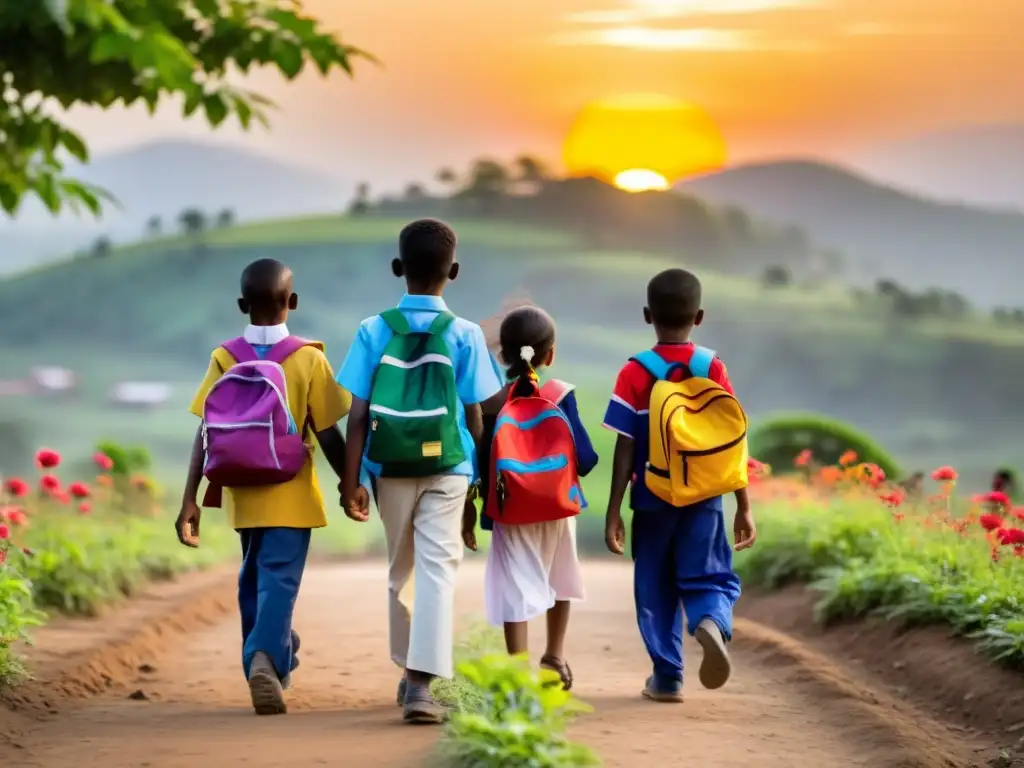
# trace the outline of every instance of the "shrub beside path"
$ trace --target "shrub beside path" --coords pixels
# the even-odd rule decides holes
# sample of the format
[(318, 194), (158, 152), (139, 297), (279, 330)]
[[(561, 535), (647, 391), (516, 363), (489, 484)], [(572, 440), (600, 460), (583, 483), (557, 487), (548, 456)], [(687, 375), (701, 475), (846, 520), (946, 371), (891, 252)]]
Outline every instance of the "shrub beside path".
[[(398, 675), (386, 656), (385, 570), (382, 562), (311, 566), (304, 580), (295, 626), (303, 636), (302, 661), (286, 717), (253, 717), (238, 663), (239, 630), (222, 585), (195, 580), (196, 596), (181, 603), (182, 583), (173, 587), (183, 610), (162, 631), (139, 634), (140, 644), (123, 650), (121, 662), (65, 674), (63, 701), (24, 698), (22, 709), (46, 718), (18, 722), (15, 766), (45, 768), (86, 765), (176, 768), (183, 765), (250, 766), (413, 766), (429, 758), (439, 730), (404, 726), (393, 698)], [(683, 706), (651, 704), (638, 696), (649, 666), (633, 618), (631, 573), (622, 563), (588, 563), (585, 567), (589, 599), (576, 610), (569, 634), (578, 696), (596, 709), (573, 725), (571, 736), (595, 749), (608, 766), (644, 767), (692, 764), (707, 768), (782, 768), (835, 765), (881, 768), (944, 768), (970, 765), (975, 746), (851, 674), (846, 666), (755, 622), (738, 620), (734, 680), (719, 692), (702, 691), (696, 683), (697, 650), (688, 648), (692, 662)], [(467, 623), (482, 613), (482, 565), (478, 559), (463, 566), (458, 611)], [(88, 698), (74, 698), (87, 690), (69, 678), (81, 673), (106, 678), (108, 689)], [(95, 625), (68, 624), (46, 629), (39, 640), (60, 636), (69, 648), (74, 634)], [(118, 626), (122, 638), (138, 629)], [(40, 665), (57, 663), (39, 655)]]

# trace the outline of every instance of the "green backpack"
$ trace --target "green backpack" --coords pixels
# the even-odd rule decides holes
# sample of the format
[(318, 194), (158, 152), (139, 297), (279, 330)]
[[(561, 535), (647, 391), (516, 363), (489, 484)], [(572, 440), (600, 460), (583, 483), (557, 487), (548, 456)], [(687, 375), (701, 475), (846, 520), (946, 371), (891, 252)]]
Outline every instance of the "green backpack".
[(455, 318), (451, 312), (440, 312), (426, 331), (414, 333), (401, 310), (393, 309), (380, 314), (394, 334), (385, 347), (374, 380), (369, 404), (370, 420), (368, 459), (380, 465), (382, 477), (422, 477), (443, 473), (467, 459), (457, 419), (459, 404), (454, 364), (442, 335)]

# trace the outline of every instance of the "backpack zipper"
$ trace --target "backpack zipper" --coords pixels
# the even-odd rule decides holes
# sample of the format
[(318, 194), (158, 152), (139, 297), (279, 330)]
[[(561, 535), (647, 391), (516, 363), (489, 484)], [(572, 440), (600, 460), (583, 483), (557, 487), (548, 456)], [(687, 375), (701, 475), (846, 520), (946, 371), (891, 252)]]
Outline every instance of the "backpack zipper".
[(698, 457), (712, 455), (716, 453), (723, 452), (736, 446), (746, 438), (747, 430), (744, 430), (742, 434), (735, 439), (717, 447), (711, 449), (697, 450), (681, 450), (676, 452), (682, 457), (683, 484), (688, 486), (688, 459), (691, 457)]

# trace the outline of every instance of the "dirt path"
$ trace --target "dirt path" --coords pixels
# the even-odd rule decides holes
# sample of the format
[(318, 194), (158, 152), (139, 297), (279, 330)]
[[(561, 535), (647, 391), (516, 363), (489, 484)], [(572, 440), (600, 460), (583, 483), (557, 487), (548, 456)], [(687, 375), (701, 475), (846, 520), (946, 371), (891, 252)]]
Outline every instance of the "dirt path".
[[(306, 574), (296, 625), (303, 637), (302, 665), (287, 717), (259, 718), (251, 715), (237, 657), (240, 641), (236, 618), (229, 613), (210, 626), (169, 641), (173, 645), (136, 675), (127, 689), (116, 687), (29, 728), (22, 734), (17, 766), (48, 768), (101, 765), (110, 768), (205, 766), (412, 766), (420, 763), (437, 737), (437, 730), (403, 726), (393, 698), (398, 673), (386, 658), (385, 576), (381, 563), (315, 567)], [(571, 656), (580, 696), (597, 710), (574, 726), (574, 736), (592, 745), (611, 767), (698, 765), (702, 768), (821, 766), (921, 767), (966, 766), (968, 749), (908, 708), (846, 676), (839, 667), (802, 646), (759, 625), (740, 621), (737, 630), (735, 679), (722, 691), (706, 692), (688, 680), (686, 705), (652, 705), (637, 696), (649, 667), (632, 616), (631, 572), (616, 563), (586, 565), (589, 601), (578, 609), (571, 627)], [(478, 561), (463, 567), (459, 612), (467, 621), (481, 613), (482, 568)], [(142, 701), (127, 697), (136, 688), (147, 696)]]

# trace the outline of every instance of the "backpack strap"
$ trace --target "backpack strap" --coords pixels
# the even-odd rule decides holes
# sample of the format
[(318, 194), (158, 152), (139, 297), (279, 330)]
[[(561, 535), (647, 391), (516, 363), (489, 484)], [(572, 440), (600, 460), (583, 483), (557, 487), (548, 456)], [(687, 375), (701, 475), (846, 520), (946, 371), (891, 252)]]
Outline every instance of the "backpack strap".
[(239, 364), (257, 361), (259, 358), (252, 346), (242, 337), (237, 337), (221, 344), (221, 348), (225, 349), (235, 360)]
[(630, 360), (639, 364), (656, 380), (662, 380), (667, 378), (672, 367), (672, 365), (663, 359), (658, 353), (653, 350), (645, 350), (630, 358)]
[(705, 347), (695, 345), (693, 353), (687, 366), (693, 376), (701, 378), (710, 378), (710, 368), (714, 360), (716, 355), (715, 351)]
[(280, 365), (293, 354), (303, 347), (310, 346), (316, 347), (323, 351), (323, 345), (319, 342), (311, 341), (297, 336), (291, 335), (271, 346), (266, 355), (265, 359)]
[(382, 312), (379, 316), (388, 326), (393, 334), (400, 336), (407, 335), (412, 331), (409, 323), (403, 312), (397, 308), (393, 308)]
[(539, 392), (540, 396), (558, 405), (562, 402), (567, 395), (575, 389), (574, 385), (568, 383), (557, 379), (551, 379), (541, 387)]
[(444, 311), (439, 313), (431, 323), (426, 332), (431, 335), (440, 335), (444, 333), (455, 319), (455, 315), (449, 311)]

